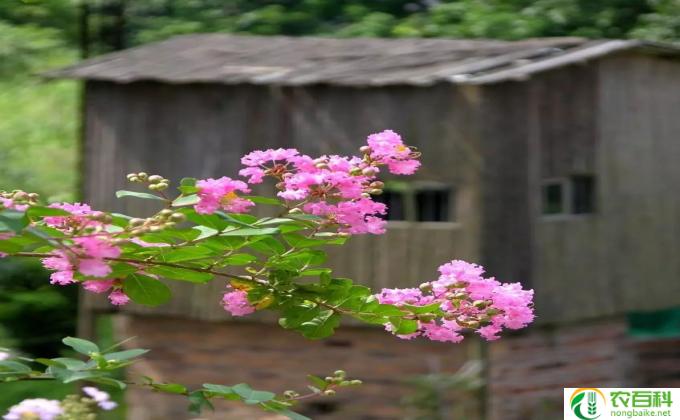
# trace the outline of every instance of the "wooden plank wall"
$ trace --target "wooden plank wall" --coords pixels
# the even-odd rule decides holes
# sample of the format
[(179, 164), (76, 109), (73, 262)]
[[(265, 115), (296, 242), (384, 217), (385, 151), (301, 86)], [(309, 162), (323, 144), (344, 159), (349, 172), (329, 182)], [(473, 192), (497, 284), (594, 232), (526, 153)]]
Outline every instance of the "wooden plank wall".
[[(157, 83), (135, 83), (127, 85), (91, 82), (87, 86), (85, 198), (97, 208), (148, 215), (147, 203), (132, 199), (116, 200), (113, 195), (114, 190), (130, 187), (125, 182), (125, 173), (142, 170), (177, 180), (184, 176), (206, 177), (237, 174), (240, 156), (253, 149), (271, 147), (296, 147), (308, 154), (331, 153), (353, 153), (362, 145), (367, 134), (387, 128), (395, 129), (423, 152), (423, 170), (414, 178), (448, 183), (457, 189), (457, 223), (391, 223), (389, 233), (382, 237), (354, 237), (349, 246), (332, 251), (331, 265), (338, 274), (375, 287), (415, 286), (434, 277), (438, 265), (454, 258), (478, 260), (479, 234), (479, 176), (480, 160), (477, 121), (478, 92), (476, 88), (455, 88), (449, 85), (421, 88), (352, 89), (321, 86), (302, 89), (245, 86), (191, 85), (170, 86)], [(226, 315), (218, 303), (224, 282), (217, 280), (206, 286), (175, 285), (176, 295), (172, 303), (154, 310), (130, 306), (127, 311), (185, 315), (201, 319), (223, 319)], [(85, 305), (92, 308), (110, 308), (104, 301), (87, 297)]]
[[(639, 310), (654, 310), (680, 305), (680, 197), (678, 193), (680, 182), (680, 144), (677, 137), (680, 132), (680, 62), (637, 55), (623, 55), (606, 58), (590, 67), (573, 67), (541, 78), (533, 85), (532, 110), (532, 161), (538, 176), (533, 179), (532, 207), (535, 221), (533, 248), (535, 263), (534, 280), (537, 296), (537, 311), (542, 321), (571, 321)], [(540, 216), (540, 179), (583, 173), (595, 173), (597, 185), (597, 210), (595, 214), (545, 218)]]

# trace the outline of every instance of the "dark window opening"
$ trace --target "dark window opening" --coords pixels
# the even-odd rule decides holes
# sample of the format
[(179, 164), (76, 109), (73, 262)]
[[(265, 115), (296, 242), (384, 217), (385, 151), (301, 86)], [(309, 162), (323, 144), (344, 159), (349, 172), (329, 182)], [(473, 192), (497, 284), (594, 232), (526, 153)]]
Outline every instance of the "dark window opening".
[(448, 189), (432, 189), (426, 190), (417, 191), (415, 195), (416, 216), (416, 220), (422, 222), (442, 222), (449, 221), (449, 199), (450, 193)]
[(588, 175), (580, 175), (571, 177), (572, 187), (572, 213), (577, 214), (586, 214), (595, 212), (596, 205), (595, 198), (595, 177)]
[(563, 183), (558, 181), (552, 181), (550, 182), (546, 182), (543, 186), (543, 214), (549, 215), (565, 213), (563, 195)]
[(383, 202), (387, 207), (387, 212), (383, 219), (388, 220), (406, 220), (405, 195), (403, 192), (385, 190), (382, 194), (374, 197), (375, 201)]
[(443, 185), (422, 182), (410, 184), (401, 183), (390, 188), (389, 183), (384, 189), (381, 195), (373, 196), (374, 200), (386, 204), (387, 212), (383, 219), (390, 221), (446, 222), (453, 220), (454, 196), (451, 189)]

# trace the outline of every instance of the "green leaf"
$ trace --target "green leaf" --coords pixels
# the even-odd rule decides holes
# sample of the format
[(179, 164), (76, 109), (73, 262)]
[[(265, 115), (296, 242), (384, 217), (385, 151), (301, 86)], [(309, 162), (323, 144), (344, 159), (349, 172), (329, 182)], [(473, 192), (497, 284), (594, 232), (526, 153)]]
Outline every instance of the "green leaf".
[(184, 394), (188, 392), (187, 388), (184, 385), (175, 383), (152, 383), (151, 386), (156, 390), (163, 392), (174, 394)]
[(126, 388), (126, 384), (123, 382), (119, 380), (113, 378), (107, 377), (99, 377), (95, 378), (91, 378), (90, 381), (93, 382), (105, 385), (113, 386), (118, 388), (122, 390)]
[(248, 246), (253, 249), (267, 255), (280, 254), (284, 253), (286, 249), (284, 245), (280, 242), (274, 238), (270, 236), (262, 236), (257, 239), (249, 243), (248, 242)]
[(144, 349), (132, 349), (116, 352), (108, 353), (104, 355), (105, 359), (108, 361), (116, 360), (117, 361), (123, 361), (135, 358), (147, 353), (150, 350)]
[(18, 234), (21, 231), (29, 224), (29, 220), (24, 213), (14, 211), (10, 210), (5, 210), (0, 212), (0, 231), (13, 231)]
[(171, 296), (171, 291), (165, 284), (160, 281), (147, 276), (136, 274), (132, 274), (123, 282), (123, 291), (136, 303), (151, 306), (157, 306), (170, 300)]
[(236, 253), (238, 254), (233, 254), (223, 260), (227, 265), (246, 265), (257, 261), (257, 257), (250, 254), (244, 253)]
[(188, 269), (162, 266), (156, 266), (146, 270), (148, 272), (170, 279), (202, 284), (208, 282), (214, 278), (213, 274), (205, 272), (196, 271)]
[(343, 244), (346, 238), (331, 237), (327, 238), (321, 237), (313, 238), (309, 238), (303, 235), (295, 233), (287, 233), (282, 235), (285, 241), (290, 245), (296, 248), (302, 248), (318, 246), (323, 246), (331, 244)]
[(310, 321), (305, 322), (301, 324), (300, 329), (304, 337), (311, 339), (321, 339), (330, 336), (334, 333), (334, 329), (340, 324), (340, 315), (332, 310), (330, 309), (320, 311), (319, 315), (314, 318)]
[(61, 357), (59, 358), (55, 358), (51, 360), (61, 365), (70, 370), (79, 370), (87, 368), (87, 363), (81, 360), (72, 358), (65, 358)]
[(116, 198), (129, 197), (134, 197), (144, 199), (149, 199), (162, 201), (166, 201), (165, 199), (159, 196), (152, 194), (148, 193), (131, 191), (125, 190), (116, 191)]
[(20, 252), (24, 247), (20, 242), (13, 238), (5, 240), (0, 240), (0, 252), (11, 253)]
[(417, 306), (405, 304), (405, 305), (401, 306), (408, 311), (414, 314), (439, 313), (440, 313), (440, 303), (432, 303), (432, 304), (421, 306)]
[(253, 390), (249, 385), (241, 383), (243, 384), (237, 384), (232, 387), (233, 392), (241, 396), (246, 404), (256, 404), (272, 400), (276, 397), (276, 394), (268, 391), (261, 391)]
[(275, 198), (268, 197), (254, 196), (242, 196), (242, 198), (247, 199), (253, 202), (258, 204), (273, 205), (282, 205), (281, 201)]
[(227, 230), (220, 233), (220, 236), (240, 236), (244, 237), (251, 236), (270, 235), (275, 234), (279, 232), (279, 228), (236, 228), (238, 229)]
[(194, 391), (189, 394), (188, 398), (190, 402), (189, 409), (190, 413), (199, 415), (204, 408), (208, 408), (213, 409), (213, 405), (205, 396), (202, 391)]
[(26, 214), (30, 219), (38, 219), (43, 217), (54, 216), (69, 216), (72, 214), (67, 211), (57, 208), (46, 207), (40, 206), (32, 206), (27, 209)]
[(194, 228), (191, 228), (200, 232), (198, 236), (192, 240), (197, 241), (202, 240), (209, 237), (217, 235), (220, 232), (217, 230), (206, 226), (200, 225), (196, 226), (192, 227)]
[(190, 194), (192, 195), (181, 196), (175, 199), (172, 203), (172, 207), (177, 207), (193, 205), (197, 204), (200, 200), (198, 196), (195, 194)]
[(194, 260), (198, 259), (202, 259), (215, 254), (213, 250), (209, 248), (200, 246), (194, 246), (188, 247), (178, 248), (173, 250), (167, 251), (163, 251), (161, 255), (162, 260), (166, 262), (177, 262)]
[(15, 373), (24, 374), (29, 373), (32, 371), (30, 367), (22, 363), (16, 361), (10, 360), (4, 360), (0, 362), (0, 373)]
[(235, 394), (235, 393), (231, 387), (223, 385), (206, 383), (207, 384), (203, 384), (203, 388), (208, 391), (216, 394), (225, 395), (231, 395)]
[(390, 323), (394, 326), (393, 333), (398, 334), (410, 334), (416, 332), (418, 328), (418, 322), (415, 320), (407, 319), (400, 317), (390, 317)]
[(72, 337), (66, 337), (61, 341), (66, 345), (72, 348), (77, 352), (83, 354), (88, 355), (91, 353), (99, 353), (100, 351), (98, 346), (94, 343), (80, 338)]
[(196, 186), (196, 182), (198, 181), (194, 178), (183, 178), (180, 182), (180, 187), (179, 185), (178, 190), (184, 194), (192, 194), (198, 192), (199, 189)]
[(312, 383), (318, 388), (322, 390), (326, 388), (328, 384), (325, 380), (317, 376), (313, 375), (309, 374), (311, 375), (307, 375), (308, 380)]

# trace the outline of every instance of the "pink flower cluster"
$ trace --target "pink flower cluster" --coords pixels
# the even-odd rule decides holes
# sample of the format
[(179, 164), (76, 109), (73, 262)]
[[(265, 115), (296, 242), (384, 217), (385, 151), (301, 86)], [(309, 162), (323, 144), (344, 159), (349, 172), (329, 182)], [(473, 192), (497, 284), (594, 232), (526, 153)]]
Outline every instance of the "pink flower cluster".
[(252, 201), (238, 197), (237, 192), (249, 193), (250, 190), (245, 182), (225, 177), (217, 179), (211, 178), (197, 181), (199, 203), (194, 206), (197, 213), (206, 214), (210, 214), (220, 209), (233, 213), (243, 213), (248, 211), (254, 204)]
[(252, 313), (256, 311), (256, 308), (248, 302), (247, 291), (230, 289), (223, 295), (222, 303), (225, 310), (233, 316), (244, 316)]
[(52, 284), (66, 285), (78, 282), (74, 278), (76, 272), (89, 277), (96, 277), (102, 279), (84, 281), (83, 286), (86, 290), (96, 293), (103, 293), (110, 290), (109, 299), (113, 305), (122, 305), (130, 302), (128, 297), (122, 290), (118, 281), (104, 278), (112, 272), (108, 259), (120, 257), (121, 249), (112, 243), (111, 235), (105, 231), (106, 226), (102, 221), (97, 220), (102, 213), (91, 210), (89, 205), (77, 203), (56, 203), (49, 206), (64, 210), (72, 214), (65, 216), (52, 216), (43, 218), (46, 225), (57, 229), (71, 236), (71, 243), (67, 249), (58, 249), (52, 252), (52, 256), (42, 260), (43, 266), (51, 270), (56, 270), (50, 276)]
[(22, 204), (16, 203), (13, 199), (4, 197), (0, 197), (0, 207), (3, 208), (22, 212), (27, 210), (29, 206), (28, 204)]
[[(420, 288), (400, 289), (384, 289), (376, 296), (380, 303), (397, 305), (408, 312), (409, 308), (404, 305), (419, 306), (434, 304), (444, 313), (443, 317), (430, 314), (413, 315), (413, 319), (418, 319), (418, 330), (411, 334), (399, 336), (406, 339), (422, 336), (434, 341), (459, 342), (463, 339), (462, 332), (466, 330), (474, 330), (487, 340), (496, 340), (503, 328), (518, 329), (525, 327), (534, 320), (532, 290), (523, 290), (519, 283), (503, 284), (492, 278), (483, 278), (484, 270), (481, 266), (458, 260), (454, 260), (439, 267), (440, 276), (437, 280), (422, 284)], [(389, 323), (385, 328), (391, 332), (395, 328)]]
[[(361, 148), (364, 157), (331, 155), (315, 158), (301, 154), (295, 149), (273, 149), (253, 151), (240, 159), (245, 168), (238, 173), (247, 178), (250, 184), (262, 183), (265, 177), (273, 177), (277, 182), (278, 196), (284, 200), (290, 209), (296, 208), (310, 214), (322, 217), (325, 225), (337, 225), (340, 232), (355, 234), (373, 233), (378, 234), (384, 233), (385, 221), (378, 217), (386, 212), (386, 205), (372, 200), (372, 195), (379, 194), (384, 184), (375, 180), (381, 166), (386, 166), (391, 173), (405, 175), (414, 173), (421, 163), (416, 159), (419, 155), (403, 143), (401, 137), (390, 129), (368, 137), (368, 145)], [(224, 197), (224, 191), (220, 190), (214, 194), (207, 192), (206, 181), (198, 183), (201, 201), (196, 207), (197, 211), (214, 212), (219, 201)], [(221, 178), (230, 185), (237, 181)], [(239, 206), (238, 211), (246, 211), (248, 207)], [(232, 195), (228, 200), (235, 200)]]

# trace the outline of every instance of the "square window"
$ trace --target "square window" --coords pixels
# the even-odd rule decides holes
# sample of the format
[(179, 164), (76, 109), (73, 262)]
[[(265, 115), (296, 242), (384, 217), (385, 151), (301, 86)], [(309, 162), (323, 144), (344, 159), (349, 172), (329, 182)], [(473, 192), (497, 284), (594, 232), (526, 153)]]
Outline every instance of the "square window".
[(562, 181), (547, 181), (543, 184), (542, 191), (542, 214), (548, 215), (561, 214), (565, 212), (563, 195), (564, 197), (564, 186)]
[(583, 214), (594, 213), (596, 208), (595, 191), (595, 178), (590, 175), (579, 175), (571, 177), (572, 213), (577, 214)]
[(384, 203), (387, 207), (387, 212), (383, 219), (388, 220), (406, 220), (406, 204), (405, 193), (398, 191), (384, 190), (382, 194), (373, 197), (375, 201)]
[(450, 220), (450, 190), (445, 188), (439, 188), (435, 189), (423, 189), (415, 193), (416, 220), (422, 222), (444, 222)]

